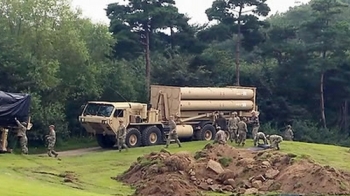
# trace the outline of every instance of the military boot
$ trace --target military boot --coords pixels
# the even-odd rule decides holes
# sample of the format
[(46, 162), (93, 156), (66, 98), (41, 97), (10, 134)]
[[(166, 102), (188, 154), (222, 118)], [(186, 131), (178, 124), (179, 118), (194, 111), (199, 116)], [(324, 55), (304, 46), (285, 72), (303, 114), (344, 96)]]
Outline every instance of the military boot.
[(280, 150), (280, 148), (278, 144), (276, 147), (277, 150)]
[(55, 157), (56, 159), (58, 157), (58, 153), (56, 151), (52, 151), (52, 153)]

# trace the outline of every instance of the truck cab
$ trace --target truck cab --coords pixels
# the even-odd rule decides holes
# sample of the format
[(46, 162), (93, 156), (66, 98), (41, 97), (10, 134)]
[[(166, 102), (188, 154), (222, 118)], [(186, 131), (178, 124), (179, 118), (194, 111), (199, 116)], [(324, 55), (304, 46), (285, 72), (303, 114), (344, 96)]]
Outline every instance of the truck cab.
[[(116, 135), (118, 130), (119, 124), (119, 120), (123, 120), (124, 124), (128, 129), (127, 140), (126, 142), (129, 147), (137, 146), (140, 145), (141, 135), (141, 130), (144, 126), (148, 125), (152, 125), (157, 124), (161, 129), (162, 125), (160, 122), (156, 122), (158, 118), (158, 111), (151, 109), (148, 110), (147, 104), (138, 103), (130, 102), (109, 102), (89, 101), (85, 106), (79, 118), (80, 123), (84, 127), (87, 132), (95, 135), (98, 143), (102, 148), (109, 148), (113, 147), (116, 143)], [(161, 136), (158, 134), (159, 138)]]

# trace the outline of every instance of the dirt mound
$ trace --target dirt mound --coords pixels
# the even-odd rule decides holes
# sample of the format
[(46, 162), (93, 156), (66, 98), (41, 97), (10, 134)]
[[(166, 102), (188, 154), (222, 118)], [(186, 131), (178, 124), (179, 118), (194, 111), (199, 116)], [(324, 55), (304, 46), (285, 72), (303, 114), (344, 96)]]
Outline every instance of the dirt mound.
[(308, 159), (304, 159), (296, 160), (296, 155), (290, 154), (282, 154), (271, 150), (260, 152), (254, 152), (247, 150), (236, 149), (227, 145), (213, 145), (209, 144), (202, 150), (198, 152), (193, 157), (190, 153), (184, 152), (172, 154), (164, 150), (160, 152), (154, 152), (139, 158), (125, 173), (113, 179), (115, 179), (131, 185), (136, 188), (135, 196), (193, 196), (202, 195), (201, 191), (231, 192), (245, 194), (261, 194), (272, 191), (274, 192), (304, 194), (324, 194), (331, 195), (350, 194), (350, 175), (346, 173), (327, 166), (321, 166)]

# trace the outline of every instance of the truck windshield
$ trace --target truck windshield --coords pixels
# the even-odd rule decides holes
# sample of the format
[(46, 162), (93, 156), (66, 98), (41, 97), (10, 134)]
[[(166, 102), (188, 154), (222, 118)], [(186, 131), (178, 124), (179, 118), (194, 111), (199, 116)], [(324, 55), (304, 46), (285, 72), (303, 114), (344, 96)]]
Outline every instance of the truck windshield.
[(114, 106), (109, 104), (103, 104), (89, 103), (85, 109), (83, 113), (83, 116), (89, 115), (98, 116), (108, 117), (111, 116), (112, 112), (113, 112)]

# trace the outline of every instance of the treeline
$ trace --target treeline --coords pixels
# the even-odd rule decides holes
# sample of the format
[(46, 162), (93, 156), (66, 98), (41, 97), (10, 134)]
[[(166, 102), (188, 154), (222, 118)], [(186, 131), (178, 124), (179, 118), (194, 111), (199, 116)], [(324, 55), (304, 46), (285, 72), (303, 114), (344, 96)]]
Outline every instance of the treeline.
[(179, 13), (173, 0), (129, 1), (129, 5), (111, 4), (106, 8), (106, 14), (110, 21), (110, 25), (94, 24), (88, 19), (82, 18), (80, 11), (72, 10), (67, 0), (38, 0), (34, 1), (0, 0), (0, 32), (0, 73), (1, 77), (0, 90), (12, 92), (28, 92), (33, 96), (32, 115), (34, 127), (29, 136), (33, 139), (39, 139), (48, 125), (54, 122), (61, 137), (82, 136), (86, 133), (79, 125), (77, 118), (81, 111), (81, 105), (88, 100), (127, 101), (148, 102), (147, 87), (148, 83), (181, 86), (224, 86), (229, 85), (256, 86), (258, 90), (258, 103), (264, 130), (268, 132), (280, 132), (288, 123), (293, 126), (297, 139), (303, 141), (350, 145), (349, 136), (350, 62), (350, 17), (349, 0), (313, 0), (308, 4), (292, 8), (288, 12), (261, 19), (267, 16), (270, 10), (265, 0), (253, 0), (239, 1), (215, 0), (211, 8), (206, 9), (209, 20), (218, 22), (214, 25), (190, 25), (188, 17), (183, 13)]

